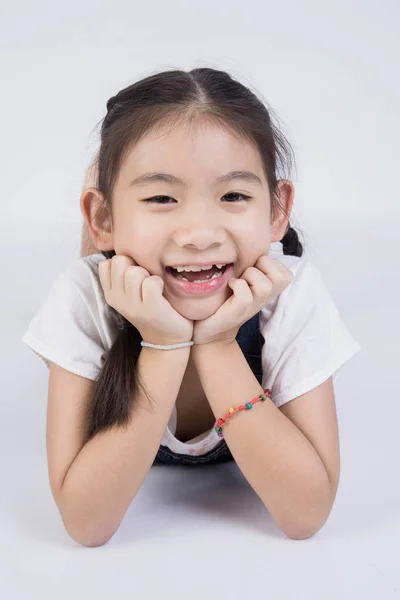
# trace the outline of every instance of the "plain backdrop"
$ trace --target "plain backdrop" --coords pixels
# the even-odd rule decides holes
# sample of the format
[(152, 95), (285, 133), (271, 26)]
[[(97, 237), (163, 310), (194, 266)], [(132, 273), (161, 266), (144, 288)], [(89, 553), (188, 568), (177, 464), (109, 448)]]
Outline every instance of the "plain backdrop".
[[(215, 596), (226, 598), (395, 598), (400, 592), (399, 376), (399, 138), (400, 130), (399, 107), (400, 10), (398, 0), (319, 0), (163, 2), (83, 1), (56, 2), (19, 0), (0, 7), (1, 244), (0, 596), (9, 600), (24, 598), (201, 598)], [(112, 540), (104, 546), (90, 549), (74, 542), (65, 531), (48, 485), (45, 442), (47, 369), (19, 340), (59, 271), (80, 254), (82, 219), (78, 204), (85, 173), (99, 141), (96, 125), (104, 116), (106, 101), (120, 89), (158, 70), (199, 66), (225, 69), (264, 98), (275, 111), (296, 152), (297, 168), (292, 177), (296, 187), (293, 225), (301, 230), (307, 256), (320, 268), (343, 319), (363, 349), (343, 367), (335, 389), (341, 440), (341, 479), (335, 505), (325, 526), (315, 536), (303, 541), (290, 540), (280, 532), (235, 464), (218, 465), (203, 469), (153, 467)]]

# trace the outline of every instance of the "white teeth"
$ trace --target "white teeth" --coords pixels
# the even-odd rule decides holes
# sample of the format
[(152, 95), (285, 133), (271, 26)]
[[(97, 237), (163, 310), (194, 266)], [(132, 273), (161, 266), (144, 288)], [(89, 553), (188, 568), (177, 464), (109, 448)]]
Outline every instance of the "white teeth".
[[(211, 267), (204, 266), (204, 267), (197, 265), (187, 265), (185, 266), (180, 266), (174, 267), (175, 270), (179, 272), (188, 271), (196, 271), (209, 270), (210, 268)], [(222, 267), (226, 265), (224, 264), (215, 264), (215, 265), (218, 269), (222, 269)]]

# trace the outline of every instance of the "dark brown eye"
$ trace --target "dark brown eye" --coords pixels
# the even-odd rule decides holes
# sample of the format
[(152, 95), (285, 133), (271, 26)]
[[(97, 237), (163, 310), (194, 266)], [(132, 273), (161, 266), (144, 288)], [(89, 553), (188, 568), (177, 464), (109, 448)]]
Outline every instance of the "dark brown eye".
[(172, 199), (172, 200), (174, 199), (167, 196), (157, 196), (147, 199), (145, 199), (144, 202), (148, 204), (152, 203), (157, 204), (166, 204), (163, 202), (157, 202), (156, 200), (161, 198)]
[(244, 201), (248, 201), (250, 198), (249, 196), (239, 193), (229, 193), (224, 196), (224, 197), (231, 196), (241, 196)]

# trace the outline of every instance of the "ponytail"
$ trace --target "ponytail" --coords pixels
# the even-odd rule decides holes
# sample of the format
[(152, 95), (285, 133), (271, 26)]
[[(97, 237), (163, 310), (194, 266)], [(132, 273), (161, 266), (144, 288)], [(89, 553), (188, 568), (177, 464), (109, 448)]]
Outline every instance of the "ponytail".
[[(141, 348), (140, 344), (141, 338), (140, 334), (135, 327), (111, 306), (110, 308), (115, 314), (119, 323), (118, 333), (109, 351), (103, 355), (103, 366), (96, 381), (93, 395), (88, 405), (86, 413), (86, 442), (103, 430), (108, 430), (114, 427), (128, 426), (131, 420), (133, 396), (133, 392), (138, 384), (143, 388), (137, 377), (136, 364)], [(111, 258), (115, 255), (115, 251), (101, 251), (106, 258)]]
[(287, 231), (284, 236), (281, 240), (283, 247), (283, 255), (291, 255), (301, 257), (303, 254), (303, 247), (299, 239), (297, 232), (289, 225)]

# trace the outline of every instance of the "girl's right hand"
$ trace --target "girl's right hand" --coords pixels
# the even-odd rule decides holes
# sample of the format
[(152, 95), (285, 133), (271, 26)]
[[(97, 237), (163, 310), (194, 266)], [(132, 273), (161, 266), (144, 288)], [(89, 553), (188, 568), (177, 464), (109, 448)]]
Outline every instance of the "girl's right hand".
[(137, 328), (145, 342), (161, 345), (166, 345), (184, 342), (192, 340), (193, 330), (193, 321), (188, 320), (177, 312), (163, 295), (164, 282), (160, 276), (152, 276), (145, 268), (141, 267), (130, 257), (123, 255), (116, 255), (109, 259), (99, 262), (98, 266), (100, 279), (107, 303), (116, 310)]

